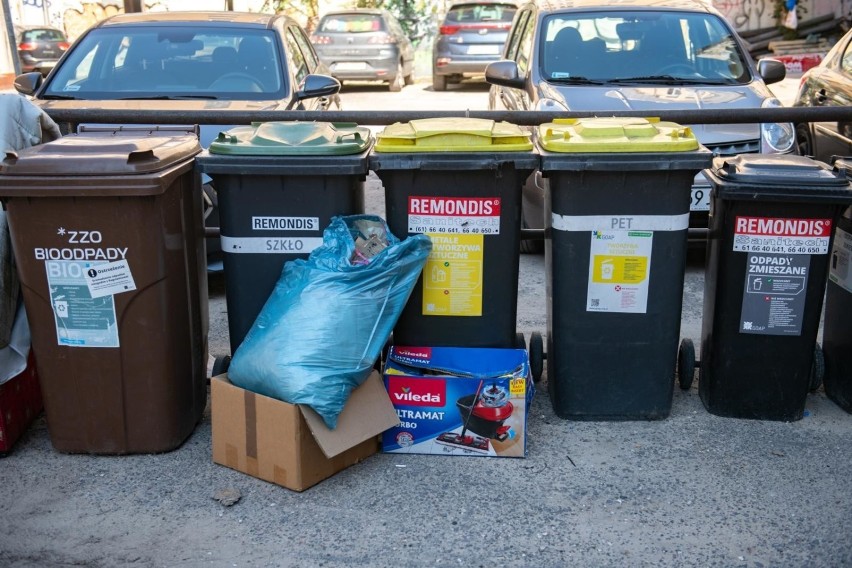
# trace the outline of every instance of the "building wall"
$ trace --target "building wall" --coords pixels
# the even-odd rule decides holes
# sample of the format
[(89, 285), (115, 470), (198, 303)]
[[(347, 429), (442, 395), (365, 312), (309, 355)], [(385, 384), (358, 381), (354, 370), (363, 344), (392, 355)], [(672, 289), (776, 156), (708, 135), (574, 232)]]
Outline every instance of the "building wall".
[[(775, 6), (775, 0), (713, 0), (713, 5), (724, 14), (734, 27), (739, 31), (745, 31), (772, 27), (776, 25), (773, 13)], [(798, 0), (799, 10), (799, 22), (806, 21), (823, 15), (832, 14), (836, 17), (852, 15), (852, 0)]]

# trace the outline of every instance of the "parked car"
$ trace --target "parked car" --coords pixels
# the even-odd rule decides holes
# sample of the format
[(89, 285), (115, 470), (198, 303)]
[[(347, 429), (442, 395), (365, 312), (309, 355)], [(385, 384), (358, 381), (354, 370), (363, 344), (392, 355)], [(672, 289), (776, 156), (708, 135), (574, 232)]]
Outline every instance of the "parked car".
[(63, 54), (67, 51), (70, 45), (64, 32), (55, 28), (44, 26), (31, 26), (27, 27), (15, 27), (17, 50), (22, 72), (39, 72), (43, 75), (47, 75), (54, 67)]
[(321, 18), (311, 40), (320, 58), (325, 62), (333, 76), (341, 81), (352, 80), (375, 80), (388, 82), (390, 91), (400, 91), (402, 87), (413, 83), (414, 58), (414, 47), (397, 20), (388, 10), (374, 9), (355, 9), (329, 12)]
[[(793, 106), (810, 106), (814, 107), (833, 106), (852, 107), (852, 30), (849, 30), (832, 48), (818, 66), (811, 68), (803, 74)], [(813, 157), (829, 163), (832, 156), (852, 156), (852, 122), (817, 122), (796, 124), (797, 141), (800, 154)]]
[[(339, 108), (339, 82), (329, 75), (313, 49), (306, 33), (295, 20), (285, 16), (228, 12), (146, 12), (115, 16), (97, 23), (83, 34), (46, 79), (38, 72), (20, 75), (14, 81), (15, 88), (49, 113), (51, 109), (96, 109), (199, 110), (213, 107), (223, 110), (255, 111), (296, 109), (322, 110), (332, 107)], [(209, 179), (205, 178), (206, 222), (208, 226), (218, 226), (217, 198)], [(231, 127), (220, 125), (200, 125), (200, 143), (206, 148), (220, 131)], [(218, 238), (207, 241), (209, 261), (215, 261), (220, 248)]]
[[(766, 85), (783, 80), (786, 73), (783, 63), (769, 58), (753, 62), (743, 42), (720, 13), (701, 0), (623, 0), (616, 3), (565, 0), (557, 2), (544, 0), (519, 7), (502, 59), (486, 69), (486, 80), (492, 84), (489, 94), (489, 110), (600, 111), (643, 110), (650, 116), (664, 110), (755, 108), (782, 106)], [(699, 141), (719, 156), (750, 153), (786, 153), (796, 149), (792, 124), (712, 124), (691, 126)], [(542, 180), (537, 172), (529, 180), (523, 191), (523, 223), (530, 228), (544, 227)], [(692, 188), (690, 228), (707, 227), (710, 183), (699, 173)], [(526, 250), (540, 250), (541, 241), (525, 241)]]
[(448, 83), (457, 83), (467, 76), (483, 75), (488, 63), (499, 60), (517, 7), (515, 3), (490, 1), (468, 1), (456, 3), (450, 6), (433, 43), (432, 75), (433, 90), (445, 91)]

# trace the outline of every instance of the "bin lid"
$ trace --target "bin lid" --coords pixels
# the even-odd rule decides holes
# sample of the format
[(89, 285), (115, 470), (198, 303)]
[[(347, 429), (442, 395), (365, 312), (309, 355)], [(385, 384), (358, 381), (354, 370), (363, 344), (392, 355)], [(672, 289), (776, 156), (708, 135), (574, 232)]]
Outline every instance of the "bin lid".
[(513, 152), (530, 151), (533, 147), (530, 134), (523, 131), (516, 125), (506, 122), (498, 122), (488, 119), (447, 117), (413, 120), (406, 123), (397, 123), (387, 126), (377, 137), (375, 152), (479, 152), (486, 151)]
[(162, 135), (140, 136), (139, 132), (131, 133), (117, 131), (77, 134), (72, 134), (55, 140), (18, 151), (7, 151), (0, 167), (0, 174), (14, 176), (112, 176), (122, 174), (143, 174), (161, 171), (179, 162), (191, 158), (201, 150), (198, 138), (193, 135)]
[(547, 151), (569, 153), (658, 152), (679, 152), (697, 150), (701, 146), (690, 128), (671, 122), (663, 122), (656, 118), (595, 117), (575, 119), (557, 119), (552, 122), (537, 126), (537, 140), (540, 146)]
[(273, 121), (232, 128), (225, 132), (220, 132), (209, 148), (210, 154), (253, 155), (343, 155), (354, 154), (364, 151), (372, 142), (372, 135), (370, 129), (351, 123), (306, 122), (294, 121)]
[(843, 203), (852, 203), (852, 189), (844, 174), (834, 170), (826, 164), (803, 156), (783, 154), (744, 154), (731, 157), (715, 158), (707, 176), (714, 185), (722, 199), (776, 200), (815, 201), (827, 201)]

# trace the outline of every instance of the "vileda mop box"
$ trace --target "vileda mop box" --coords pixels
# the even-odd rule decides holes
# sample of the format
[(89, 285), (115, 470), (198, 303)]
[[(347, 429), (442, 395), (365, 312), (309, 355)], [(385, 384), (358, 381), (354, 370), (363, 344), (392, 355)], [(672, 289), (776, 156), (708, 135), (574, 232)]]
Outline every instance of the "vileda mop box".
[(385, 431), (382, 436), (382, 451), (388, 453), (404, 453), (501, 457), (524, 457), (526, 453), (527, 417), (534, 390), (526, 351), (518, 349), (392, 346), (389, 351), (384, 374), (385, 385), (400, 421), (400, 425)]

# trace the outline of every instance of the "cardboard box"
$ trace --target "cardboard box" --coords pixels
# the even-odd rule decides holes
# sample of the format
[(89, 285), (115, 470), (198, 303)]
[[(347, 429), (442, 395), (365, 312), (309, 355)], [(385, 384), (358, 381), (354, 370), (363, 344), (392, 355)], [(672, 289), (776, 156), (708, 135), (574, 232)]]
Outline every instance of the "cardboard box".
[(399, 453), (509, 457), (525, 457), (527, 446), (527, 417), (534, 392), (526, 351), (517, 349), (433, 347), (405, 347), (393, 346), (389, 351), (384, 373), (385, 385), (399, 417), (400, 425), (386, 431), (382, 437), (382, 451), (388, 453)]
[(378, 452), (378, 435), (399, 422), (378, 373), (374, 371), (365, 383), (352, 392), (334, 430), (329, 430), (315, 411), (301, 405), (294, 405), (247, 391), (230, 383), (226, 374), (211, 378), (212, 448), (214, 462), (296, 491), (302, 491)]
[(9, 452), (14, 444), (43, 410), (42, 397), (37, 375), (34, 357), (31, 349), (28, 360), (27, 366), (24, 371), (0, 385), (0, 455), (4, 455)]

